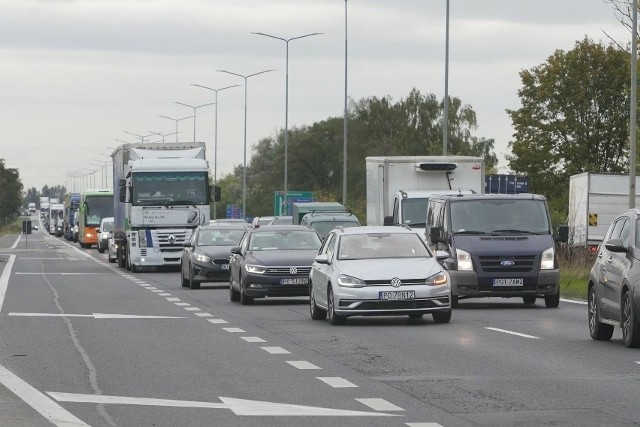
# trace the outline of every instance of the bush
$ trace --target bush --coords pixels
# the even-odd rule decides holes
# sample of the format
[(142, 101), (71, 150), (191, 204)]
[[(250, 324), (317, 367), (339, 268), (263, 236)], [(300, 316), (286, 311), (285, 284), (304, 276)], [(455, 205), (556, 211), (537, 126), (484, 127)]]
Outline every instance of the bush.
[(560, 290), (563, 297), (587, 300), (587, 287), (590, 271), (596, 258), (597, 254), (592, 254), (585, 248), (572, 248), (567, 245), (561, 245), (558, 249), (558, 258), (560, 269)]

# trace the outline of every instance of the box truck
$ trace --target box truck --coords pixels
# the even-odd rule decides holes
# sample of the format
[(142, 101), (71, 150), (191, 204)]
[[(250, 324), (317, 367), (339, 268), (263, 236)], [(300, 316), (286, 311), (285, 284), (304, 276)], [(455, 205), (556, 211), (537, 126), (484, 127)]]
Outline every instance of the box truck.
[(462, 156), (394, 156), (392, 157), (366, 157), (366, 168), (367, 225), (407, 225), (412, 228), (420, 228), (424, 229), (428, 200), (431, 195), (484, 193), (485, 183), (484, 179), (485, 171), (484, 159), (480, 157)]
[(144, 267), (179, 266), (184, 243), (190, 240), (193, 231), (199, 224), (209, 224), (211, 191), (209, 183), (208, 164), (205, 158), (205, 144), (201, 142), (171, 143), (134, 143), (121, 145), (112, 153), (114, 187), (116, 194), (114, 198), (114, 240), (117, 246), (117, 257), (119, 265), (134, 271)]

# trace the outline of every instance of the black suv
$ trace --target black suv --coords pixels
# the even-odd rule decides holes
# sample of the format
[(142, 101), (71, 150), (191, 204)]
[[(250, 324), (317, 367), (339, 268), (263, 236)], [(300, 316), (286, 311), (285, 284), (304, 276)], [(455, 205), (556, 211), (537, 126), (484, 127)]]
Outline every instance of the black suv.
[(637, 318), (640, 313), (640, 291), (638, 283), (640, 279), (640, 209), (630, 209), (616, 217), (609, 228), (601, 245), (595, 262), (591, 270), (588, 287), (588, 316), (590, 335), (595, 340), (609, 340), (612, 336), (615, 325), (622, 328), (624, 346), (629, 347), (640, 347), (640, 323)]

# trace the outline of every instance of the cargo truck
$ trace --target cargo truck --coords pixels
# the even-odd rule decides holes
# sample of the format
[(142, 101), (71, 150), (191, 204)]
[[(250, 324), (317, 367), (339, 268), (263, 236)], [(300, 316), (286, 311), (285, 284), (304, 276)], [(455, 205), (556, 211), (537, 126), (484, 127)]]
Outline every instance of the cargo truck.
[[(594, 173), (588, 172), (570, 176), (569, 193), (568, 221), (569, 231), (569, 243), (575, 247), (584, 247), (592, 253), (596, 253), (613, 219), (629, 207), (629, 176), (622, 174)], [(640, 177), (637, 177), (635, 186), (636, 190), (635, 202), (636, 206), (640, 206)]]
[(134, 143), (121, 145), (112, 153), (114, 188), (117, 194), (114, 198), (114, 242), (117, 246), (117, 258), (119, 266), (135, 271), (145, 267), (179, 266), (184, 243), (190, 239), (193, 231), (199, 224), (208, 224), (210, 220), (210, 204), (212, 189), (209, 184), (208, 164), (205, 158), (205, 144), (200, 142), (170, 143)]
[(424, 229), (428, 200), (431, 195), (484, 193), (485, 183), (485, 166), (483, 158), (467, 156), (395, 156), (391, 157), (366, 157), (366, 168), (367, 225), (406, 225), (412, 228)]
[(63, 199), (64, 209), (64, 214), (63, 225), (64, 230), (63, 232), (65, 239), (71, 241), (73, 240), (73, 236), (74, 216), (76, 215), (79, 208), (80, 200), (80, 193), (66, 193)]
[(28, 204), (28, 208), (29, 214), (35, 214), (36, 212), (36, 204), (33, 202), (29, 203)]
[(60, 203), (50, 203), (49, 232), (57, 237), (62, 236), (63, 232), (63, 223), (64, 209), (64, 205)]

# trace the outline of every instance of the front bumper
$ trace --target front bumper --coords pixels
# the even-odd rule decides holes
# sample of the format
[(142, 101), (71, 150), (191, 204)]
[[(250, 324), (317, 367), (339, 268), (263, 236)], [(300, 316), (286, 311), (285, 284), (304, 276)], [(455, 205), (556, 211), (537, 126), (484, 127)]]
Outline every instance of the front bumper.
[[(302, 296), (309, 296), (309, 280), (308, 276), (269, 276), (250, 274), (245, 271), (243, 279), (245, 287), (244, 291), (247, 296), (254, 297), (279, 297)], [(281, 284), (281, 279), (306, 279), (306, 284)]]
[(541, 270), (531, 273), (516, 273), (508, 277), (523, 278), (523, 286), (493, 286), (493, 279), (498, 278), (505, 278), (504, 274), (497, 276), (490, 276), (485, 274), (480, 276), (474, 271), (459, 271), (447, 270), (451, 279), (452, 294), (461, 297), (519, 297), (535, 295), (553, 295), (557, 293), (559, 284), (559, 269), (552, 270)]
[[(389, 286), (369, 286), (361, 288), (345, 288), (338, 286), (333, 287), (335, 310), (336, 314), (346, 316), (404, 315), (414, 313), (431, 313), (451, 310), (451, 289), (449, 285), (431, 286), (404, 286), (397, 288)], [(400, 300), (386, 301), (380, 299), (380, 291), (411, 291), (415, 292), (415, 300)]]
[(228, 268), (229, 264), (218, 264), (211, 262), (204, 263), (196, 262), (192, 265), (194, 276), (194, 280), (198, 282), (228, 282), (230, 278), (229, 270)]

